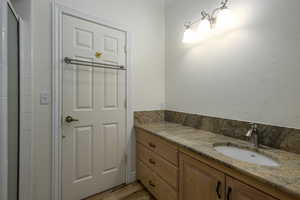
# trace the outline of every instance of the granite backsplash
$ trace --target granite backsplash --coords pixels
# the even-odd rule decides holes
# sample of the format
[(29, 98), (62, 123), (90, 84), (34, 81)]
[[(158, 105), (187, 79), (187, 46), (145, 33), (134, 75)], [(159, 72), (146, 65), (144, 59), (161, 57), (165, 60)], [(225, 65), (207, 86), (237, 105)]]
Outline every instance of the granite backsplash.
[[(210, 132), (244, 140), (248, 140), (246, 133), (250, 128), (249, 122), (233, 120), (219, 118), (206, 116), (173, 111), (165, 110), (158, 110), (156, 111), (145, 111), (135, 112), (134, 115), (135, 123), (141, 123), (139, 124), (160, 122), (164, 121), (176, 123), (186, 126), (192, 127)], [(300, 154), (300, 129), (287, 128), (263, 124), (258, 124), (259, 138), (260, 144), (274, 148)]]
[(153, 111), (139, 111), (134, 113), (134, 123), (137, 124), (137, 123), (141, 124), (152, 123), (165, 121), (165, 112), (167, 111), (161, 110), (157, 110)]

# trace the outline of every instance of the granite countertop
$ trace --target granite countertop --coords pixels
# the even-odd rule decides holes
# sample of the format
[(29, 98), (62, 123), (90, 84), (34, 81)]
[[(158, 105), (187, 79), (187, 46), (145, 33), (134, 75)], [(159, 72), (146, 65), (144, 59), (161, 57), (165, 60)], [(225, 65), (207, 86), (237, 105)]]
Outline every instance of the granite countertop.
[(262, 182), (270, 184), (280, 190), (287, 192), (300, 198), (300, 155), (276, 149), (266, 148), (259, 149), (259, 152), (269, 156), (281, 164), (279, 167), (271, 167), (258, 165), (235, 160), (218, 152), (214, 148), (214, 144), (219, 143), (231, 143), (240, 146), (247, 146), (251, 149), (251, 145), (248, 142), (217, 134), (173, 123), (165, 122), (158, 122), (160, 123), (141, 124), (137, 124), (134, 126), (145, 130), (188, 149), (198, 154), (218, 161), (228, 167), (237, 170), (242, 173), (255, 178)]

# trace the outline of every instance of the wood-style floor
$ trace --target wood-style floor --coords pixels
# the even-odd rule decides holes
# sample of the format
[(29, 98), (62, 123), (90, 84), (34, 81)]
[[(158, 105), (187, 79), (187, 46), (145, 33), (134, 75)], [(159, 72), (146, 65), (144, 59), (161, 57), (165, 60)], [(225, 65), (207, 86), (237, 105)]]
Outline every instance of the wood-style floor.
[(84, 200), (155, 200), (144, 188), (141, 184), (137, 183), (133, 183), (125, 186), (114, 189), (113, 190), (98, 194), (94, 196), (90, 197)]

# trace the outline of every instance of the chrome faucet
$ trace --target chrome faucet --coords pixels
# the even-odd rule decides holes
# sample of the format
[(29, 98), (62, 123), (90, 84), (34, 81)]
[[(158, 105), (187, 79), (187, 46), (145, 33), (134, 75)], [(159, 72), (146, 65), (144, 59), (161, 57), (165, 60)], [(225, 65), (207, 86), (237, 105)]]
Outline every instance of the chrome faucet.
[(253, 123), (252, 125), (251, 123), (251, 129), (247, 132), (246, 136), (250, 138), (250, 142), (252, 143), (254, 147), (258, 148), (259, 146), (259, 136), (258, 129), (258, 125)]

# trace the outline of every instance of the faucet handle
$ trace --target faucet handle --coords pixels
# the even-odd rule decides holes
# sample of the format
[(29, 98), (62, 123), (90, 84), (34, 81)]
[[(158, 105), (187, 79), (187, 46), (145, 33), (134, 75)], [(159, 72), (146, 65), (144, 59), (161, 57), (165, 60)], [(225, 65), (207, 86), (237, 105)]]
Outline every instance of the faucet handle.
[(247, 137), (251, 137), (253, 131), (250, 129), (246, 134)]
[(254, 123), (250, 123), (251, 127), (249, 130), (246, 134), (247, 137), (251, 137), (254, 131), (255, 133), (257, 130), (258, 125)]
[(247, 132), (246, 136), (250, 138), (250, 140), (257, 149), (259, 146), (259, 138), (258, 129), (258, 125), (254, 123), (251, 123), (251, 129)]

